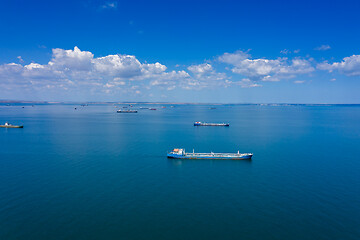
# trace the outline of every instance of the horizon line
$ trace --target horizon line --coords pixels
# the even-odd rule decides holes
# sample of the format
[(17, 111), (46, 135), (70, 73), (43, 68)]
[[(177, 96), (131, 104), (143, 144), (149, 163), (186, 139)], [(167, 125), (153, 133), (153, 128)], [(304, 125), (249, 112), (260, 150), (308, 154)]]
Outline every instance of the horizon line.
[(155, 102), (147, 101), (91, 101), (43, 101), (27, 100), (0, 100), (0, 104), (7, 103), (30, 103), (37, 104), (35, 103), (42, 104), (98, 104), (165, 104), (184, 105), (188, 104), (189, 105), (242, 105), (360, 105), (360, 103), (301, 103), (281, 102), (252, 102), (254, 103), (249, 102), (237, 103), (231, 102), (227, 103), (203, 102), (169, 102), (153, 101)]

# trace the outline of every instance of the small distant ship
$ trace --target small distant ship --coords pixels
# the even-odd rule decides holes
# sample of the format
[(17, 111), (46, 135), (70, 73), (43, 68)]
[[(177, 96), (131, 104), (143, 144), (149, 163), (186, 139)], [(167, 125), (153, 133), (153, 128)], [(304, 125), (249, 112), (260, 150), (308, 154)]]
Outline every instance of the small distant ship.
[(243, 160), (247, 159), (250, 160), (254, 154), (250, 153), (240, 153), (239, 151), (236, 153), (212, 153), (214, 152), (206, 153), (195, 153), (194, 151), (191, 153), (187, 153), (186, 154), (185, 149), (174, 149), (166, 155), (168, 158), (183, 159), (220, 159), (239, 160)]
[(140, 109), (150, 109), (147, 107), (140, 107)]
[(149, 110), (158, 110), (155, 108), (149, 108)]
[(15, 125), (9, 124), (7, 121), (4, 125), (0, 125), (0, 127), (5, 128), (23, 128), (23, 125)]
[(136, 113), (139, 111), (135, 110), (117, 110), (117, 113)]
[(194, 126), (227, 126), (228, 128), (229, 124), (230, 123), (210, 123), (200, 122), (196, 122), (195, 121)]

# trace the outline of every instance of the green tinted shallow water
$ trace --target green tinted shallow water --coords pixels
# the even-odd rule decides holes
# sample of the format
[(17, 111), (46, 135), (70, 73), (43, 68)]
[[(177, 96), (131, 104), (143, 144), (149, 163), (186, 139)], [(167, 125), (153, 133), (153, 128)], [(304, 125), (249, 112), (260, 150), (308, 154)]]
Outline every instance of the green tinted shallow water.
[[(360, 239), (360, 106), (265, 106), (247, 105), (217, 106), (215, 110), (204, 105), (194, 106), (182, 105), (155, 111), (141, 110), (136, 114), (117, 114), (113, 105), (98, 105), (85, 107), (66, 105), (37, 105), (33, 107), (0, 106), (0, 123), (7, 121), (14, 124), (24, 124), (24, 129), (0, 129), (0, 239), (302, 239)], [(166, 158), (167, 151), (177, 147), (198, 152), (254, 152), (253, 161), (195, 160), (171, 160)], [(194, 121), (219, 122), (229, 122), (231, 127), (193, 127)]]

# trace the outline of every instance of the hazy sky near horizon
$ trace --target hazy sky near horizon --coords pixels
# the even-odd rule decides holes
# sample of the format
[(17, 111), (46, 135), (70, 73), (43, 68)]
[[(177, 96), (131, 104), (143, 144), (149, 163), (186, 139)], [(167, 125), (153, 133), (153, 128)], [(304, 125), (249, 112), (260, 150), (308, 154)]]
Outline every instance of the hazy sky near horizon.
[(67, 1), (12, 1), (1, 1), (0, 13), (0, 99), (63, 101), (143, 101), (249, 103), (266, 102), (313, 103), (360, 103), (360, 1), (259, 1), (117, 1), (89, 0)]

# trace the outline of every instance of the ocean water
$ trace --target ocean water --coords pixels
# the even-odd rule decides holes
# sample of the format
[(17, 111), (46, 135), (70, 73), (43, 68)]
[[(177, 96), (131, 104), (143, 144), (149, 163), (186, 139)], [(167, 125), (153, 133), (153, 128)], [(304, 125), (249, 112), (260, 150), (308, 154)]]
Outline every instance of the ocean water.
[[(173, 108), (160, 108), (156, 111), (141, 110), (136, 114), (117, 114), (114, 105), (91, 105), (84, 107), (76, 105), (26, 105), (4, 106), (0, 107), (0, 123), (8, 121), (14, 124), (25, 124), (23, 129), (0, 129), (0, 239), (211, 239), (360, 239), (360, 106), (305, 106), (220, 105), (211, 110), (208, 105), (177, 105)], [(254, 152), (253, 160), (171, 160), (166, 158), (167, 151), (179, 147), (198, 152)], [(229, 122), (231, 127), (193, 127), (193, 121)]]

